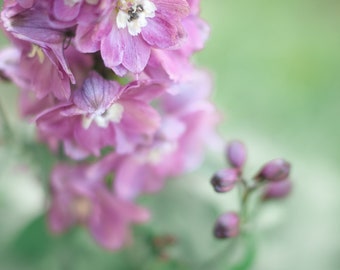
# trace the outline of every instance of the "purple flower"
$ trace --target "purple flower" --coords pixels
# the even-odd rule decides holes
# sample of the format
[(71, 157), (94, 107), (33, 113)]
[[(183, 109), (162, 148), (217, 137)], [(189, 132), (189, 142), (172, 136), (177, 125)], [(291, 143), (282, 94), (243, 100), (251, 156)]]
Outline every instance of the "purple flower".
[(188, 15), (189, 11), (188, 3), (184, 0), (172, 0), (171, 2), (162, 0), (120, 0), (108, 1), (107, 5), (101, 4), (102, 11), (97, 22), (86, 23), (86, 18), (80, 19), (76, 34), (76, 43), (79, 49), (84, 52), (94, 51), (100, 49), (102, 57), (106, 66), (113, 69), (114, 72), (120, 76), (124, 76), (128, 70), (134, 73), (139, 73), (143, 71), (149, 60), (150, 54), (152, 48), (167, 49), (179, 46), (185, 34), (182, 28), (181, 20)]
[(103, 182), (105, 175), (107, 166), (102, 164), (97, 164), (90, 166), (81, 166), (73, 167), (66, 165), (60, 164), (54, 168), (52, 173), (51, 190), (52, 199), (49, 211), (49, 225), (52, 231), (59, 234), (71, 226), (81, 224), (85, 226), (98, 244), (107, 249), (114, 250), (121, 248), (130, 240), (129, 225), (132, 223), (138, 223), (147, 221), (150, 217), (148, 211), (114, 195), (109, 191)]
[(199, 18), (199, 12), (198, 1), (188, 1), (191, 11), (189, 15), (182, 20), (182, 24), (184, 29), (187, 34), (187, 38), (182, 42), (180, 48), (170, 50), (152, 49), (150, 59), (145, 71), (151, 78), (163, 78), (168, 80), (179, 81), (185, 79), (186, 74), (193, 68), (189, 60), (189, 59), (193, 53), (203, 48), (209, 34), (209, 27), (203, 20)]
[[(9, 32), (18, 39), (24, 40), (34, 45), (33, 48), (33, 53), (43, 54), (46, 55), (59, 71), (61, 77), (66, 76), (70, 79), (71, 83), (75, 84), (75, 78), (64, 55), (64, 50), (73, 34), (74, 23), (71, 24), (55, 20), (56, 19), (51, 18), (49, 11), (51, 9), (50, 5), (51, 1), (35, 1), (33, 5), (30, 1), (20, 1), (23, 3), (11, 4), (5, 3), (5, 7), (1, 13), (1, 17), (5, 30)], [(23, 9), (23, 6), (30, 6), (30, 8)]]
[[(11, 40), (16, 46), (4, 51), (4, 56), (0, 65), (0, 70), (6, 77), (8, 79), (12, 81), (24, 91), (33, 91), (38, 99), (42, 99), (49, 95), (51, 95), (61, 100), (68, 100), (71, 94), (71, 87), (69, 78), (64, 76), (56, 67), (54, 63), (47, 57), (43, 50), (36, 46), (20, 40), (11, 37)], [(81, 84), (93, 63), (91, 58), (89, 55), (81, 54), (70, 45), (65, 52), (66, 57), (71, 61), (70, 67), (78, 83)]]
[(116, 157), (120, 160), (115, 168), (115, 176), (116, 176), (114, 184), (115, 191), (123, 198), (132, 199), (142, 193), (158, 192), (163, 186), (165, 179), (172, 175), (176, 175), (183, 171), (184, 161), (181, 156), (188, 153), (179, 154), (180, 149), (179, 138), (183, 136), (186, 128), (185, 124), (174, 118), (168, 117), (164, 117), (159, 129), (151, 140), (138, 145), (135, 151), (130, 154)]
[(141, 193), (158, 191), (163, 185), (166, 178), (178, 176), (183, 173), (197, 168), (201, 163), (203, 159), (204, 148), (215, 138), (212, 134), (216, 123), (216, 112), (212, 105), (206, 100), (210, 90), (209, 78), (204, 72), (196, 71), (189, 74), (187, 80), (181, 83), (174, 85), (156, 101), (162, 117), (161, 125), (153, 137), (137, 145), (135, 152), (121, 157), (121, 162), (117, 164), (116, 172), (115, 189), (118, 194), (127, 198), (133, 198)]
[(150, 137), (155, 133), (159, 125), (160, 120), (159, 115), (148, 103), (155, 97), (164, 91), (162, 85), (156, 83), (142, 82), (133, 82), (123, 87), (120, 86), (117, 82), (104, 80), (101, 76), (93, 71), (86, 80), (81, 88), (74, 92), (72, 103), (66, 103), (57, 106), (39, 116), (37, 121), (40, 132), (49, 136), (62, 140), (68, 141), (82, 150), (99, 156), (101, 148), (108, 146), (113, 146), (118, 153), (124, 153), (133, 151), (137, 143), (145, 137)]
[(101, 0), (54, 0), (53, 3), (53, 13), (56, 18), (61, 21), (71, 21), (76, 19), (82, 12), (87, 13), (81, 10), (85, 9), (87, 4), (88, 5), (93, 6), (97, 5), (100, 1)]

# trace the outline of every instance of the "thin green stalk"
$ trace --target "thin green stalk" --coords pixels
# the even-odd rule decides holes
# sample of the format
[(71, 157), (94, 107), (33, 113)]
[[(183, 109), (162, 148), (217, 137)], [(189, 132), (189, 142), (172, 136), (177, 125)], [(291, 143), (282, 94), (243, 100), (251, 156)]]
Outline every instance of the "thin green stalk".
[(248, 206), (249, 198), (252, 193), (263, 185), (263, 183), (262, 182), (258, 182), (255, 184), (251, 186), (250, 186), (243, 178), (241, 182), (243, 185), (245, 190), (244, 191), (241, 201), (241, 217), (243, 222), (246, 223), (248, 220)]
[(220, 265), (221, 260), (223, 259), (227, 259), (232, 253), (232, 247), (234, 247), (236, 242), (237, 242), (238, 238), (232, 238), (234, 239), (230, 239), (228, 245), (213, 255), (210, 259), (206, 261), (196, 269), (199, 270), (207, 270), (207, 269), (211, 270), (216, 269), (216, 266)]
[(252, 266), (256, 256), (256, 248), (254, 235), (246, 233), (242, 236), (245, 241), (245, 254), (243, 255), (243, 259), (234, 265), (227, 269), (234, 270), (246, 270), (251, 269)]
[(13, 133), (7, 117), (4, 109), (3, 108), (2, 104), (0, 102), (0, 117), (2, 125), (4, 138), (7, 141), (11, 140), (13, 137)]

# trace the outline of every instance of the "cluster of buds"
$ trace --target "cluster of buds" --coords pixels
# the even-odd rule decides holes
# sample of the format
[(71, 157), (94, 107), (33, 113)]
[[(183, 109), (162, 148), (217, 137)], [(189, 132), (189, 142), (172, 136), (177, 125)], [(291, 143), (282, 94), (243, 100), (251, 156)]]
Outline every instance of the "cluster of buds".
[(203, 148), (214, 134), (217, 117), (216, 111), (209, 99), (211, 87), (210, 75), (192, 64), (190, 56), (202, 49), (209, 33), (209, 27), (200, 17), (199, 0), (5, 0), (1, 16), (2, 27), (12, 45), (0, 52), (0, 68), (1, 78), (11, 81), (20, 88), (20, 108), (22, 115), (35, 121), (39, 140), (45, 143), (56, 153), (62, 153), (70, 162), (56, 164), (51, 174), (50, 188), (51, 196), (48, 214), (49, 226), (53, 232), (59, 233), (76, 224), (84, 225), (99, 245), (112, 250), (120, 248), (130, 241), (129, 224), (148, 221), (149, 211), (134, 203), (140, 194), (160, 191), (167, 178), (177, 176), (198, 166), (202, 160)]
[(240, 214), (233, 212), (227, 212), (221, 215), (216, 221), (214, 229), (214, 234), (216, 238), (231, 238), (237, 236), (241, 230), (242, 223), (246, 222), (247, 216), (247, 203), (251, 194), (256, 190), (260, 189), (262, 193), (261, 198), (263, 201), (273, 199), (285, 198), (290, 193), (292, 186), (292, 184), (289, 177), (291, 165), (283, 159), (275, 159), (266, 163), (253, 178), (247, 181), (243, 175), (243, 170), (247, 155), (246, 149), (243, 143), (239, 141), (233, 141), (228, 144), (226, 151), (226, 158), (230, 166), (215, 173), (211, 179), (211, 183), (215, 191), (219, 193), (224, 193), (230, 191), (238, 184), (242, 194), (241, 197), (241, 207)]

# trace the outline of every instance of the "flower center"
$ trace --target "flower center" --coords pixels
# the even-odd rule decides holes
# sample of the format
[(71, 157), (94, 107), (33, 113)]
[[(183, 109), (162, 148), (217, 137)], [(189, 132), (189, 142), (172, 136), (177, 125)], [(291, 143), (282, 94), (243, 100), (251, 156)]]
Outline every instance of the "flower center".
[(124, 111), (124, 107), (120, 104), (116, 102), (111, 107), (104, 111), (98, 112), (97, 112), (89, 116), (85, 116), (84, 115), (82, 124), (85, 129), (88, 129), (93, 121), (95, 121), (98, 126), (102, 128), (107, 128), (110, 123), (111, 122), (115, 123), (119, 123), (121, 120)]
[(32, 44), (32, 48), (29, 54), (28, 53), (28, 57), (33, 58), (36, 56), (38, 57), (40, 63), (42, 64), (44, 61), (45, 56), (43, 51), (42, 51), (41, 47), (37, 46), (39, 45)]
[(165, 141), (158, 144), (151, 148), (147, 155), (146, 159), (149, 163), (153, 164), (157, 164), (163, 160), (164, 156), (171, 153), (172, 152), (176, 149), (176, 143), (168, 141)]
[(147, 22), (146, 18), (153, 18), (155, 15), (156, 7), (152, 1), (148, 0), (119, 0), (117, 6), (118, 11), (116, 19), (117, 27), (121, 29), (125, 29), (127, 27), (130, 34), (134, 36), (138, 35), (141, 31), (143, 27), (147, 26)]
[(78, 222), (85, 222), (91, 213), (92, 209), (92, 204), (90, 200), (88, 198), (84, 197), (76, 197), (72, 202), (71, 206), (71, 210)]

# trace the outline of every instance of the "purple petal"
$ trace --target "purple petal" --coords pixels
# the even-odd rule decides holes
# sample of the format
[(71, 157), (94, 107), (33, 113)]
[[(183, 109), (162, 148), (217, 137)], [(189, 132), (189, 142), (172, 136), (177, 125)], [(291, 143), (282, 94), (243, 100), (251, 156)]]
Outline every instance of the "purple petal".
[(122, 63), (124, 67), (134, 73), (141, 73), (144, 69), (148, 61), (150, 56), (151, 50), (150, 46), (139, 36), (134, 36), (130, 35), (126, 29), (123, 29), (121, 35), (122, 41), (124, 45), (124, 55)]
[(130, 99), (121, 99), (119, 103), (124, 107), (124, 112), (120, 123), (124, 128), (126, 130), (132, 131), (135, 133), (148, 134), (152, 134), (156, 131), (160, 124), (160, 117), (157, 111), (145, 103), (141, 101)]
[(81, 89), (75, 92), (73, 100), (76, 106), (85, 112), (92, 113), (98, 110), (106, 110), (115, 100), (119, 99), (120, 94), (122, 90), (117, 82), (113, 81), (109, 81), (102, 78), (99, 74), (95, 72), (91, 72), (89, 76), (85, 81)]
[(122, 36), (122, 32), (117, 29), (118, 28), (113, 27), (110, 33), (103, 38), (101, 42), (101, 54), (105, 64), (107, 67), (112, 68), (119, 65), (123, 62), (123, 59), (125, 47), (124, 40)]
[(170, 0), (172, 1), (166, 0), (153, 0), (153, 1), (157, 8), (157, 13), (159, 13), (168, 20), (171, 21), (178, 21), (188, 15), (189, 15), (190, 9), (190, 8), (186, 0)]
[(178, 31), (176, 25), (170, 23), (164, 19), (159, 17), (156, 17), (149, 20), (147, 26), (143, 28), (141, 34), (146, 42), (151, 46), (163, 49), (172, 47), (177, 44), (182, 37), (182, 33)]
[(76, 3), (72, 6), (66, 5), (64, 0), (56, 0), (55, 2), (54, 0), (53, 11), (55, 15), (59, 20), (66, 21), (71, 21), (75, 19), (79, 14), (81, 5), (81, 3)]
[(149, 102), (163, 94), (165, 90), (165, 85), (160, 83), (146, 80), (144, 81), (140, 80), (138, 81), (134, 81), (125, 86), (125, 90), (123, 94), (124, 98), (131, 98), (140, 100), (145, 102)]

